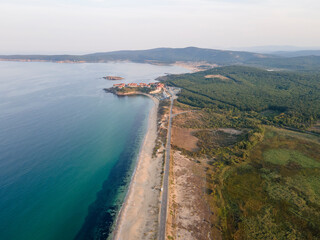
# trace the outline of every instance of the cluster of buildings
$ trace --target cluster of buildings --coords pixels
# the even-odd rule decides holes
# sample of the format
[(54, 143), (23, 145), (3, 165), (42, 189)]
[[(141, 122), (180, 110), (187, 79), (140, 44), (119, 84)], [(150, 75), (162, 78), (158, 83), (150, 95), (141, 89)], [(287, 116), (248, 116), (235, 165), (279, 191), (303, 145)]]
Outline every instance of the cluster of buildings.
[(122, 83), (118, 84), (113, 84), (113, 87), (116, 88), (120, 89), (125, 87), (138, 88), (136, 87), (149, 88), (155, 88), (159, 90), (163, 89), (165, 84), (157, 82), (159, 83), (148, 83), (150, 84), (142, 83), (132, 83), (126, 84)]

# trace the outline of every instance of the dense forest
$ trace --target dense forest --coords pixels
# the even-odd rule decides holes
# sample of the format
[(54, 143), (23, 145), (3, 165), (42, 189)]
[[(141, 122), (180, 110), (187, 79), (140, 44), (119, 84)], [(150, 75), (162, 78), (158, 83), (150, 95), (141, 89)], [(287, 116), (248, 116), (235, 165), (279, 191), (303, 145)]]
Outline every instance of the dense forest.
[(250, 117), (259, 119), (265, 124), (272, 124), (303, 129), (308, 127), (320, 117), (320, 73), (305, 73), (285, 72), (269, 71), (250, 67), (238, 66), (228, 66), (190, 74), (176, 75), (172, 75), (162, 78), (167, 84), (182, 88), (182, 91), (179, 97), (180, 102), (196, 107), (213, 109), (217, 108), (222, 109), (231, 110), (241, 115), (245, 114)]

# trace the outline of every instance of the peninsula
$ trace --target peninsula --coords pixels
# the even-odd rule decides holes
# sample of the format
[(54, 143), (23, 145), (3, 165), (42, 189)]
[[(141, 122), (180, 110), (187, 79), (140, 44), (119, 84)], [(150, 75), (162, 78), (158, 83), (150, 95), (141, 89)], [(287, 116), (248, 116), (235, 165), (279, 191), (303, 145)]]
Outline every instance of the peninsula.
[(107, 89), (103, 89), (107, 92), (110, 92), (115, 94), (119, 96), (129, 95), (144, 94), (148, 94), (152, 95), (164, 93), (163, 94), (159, 99), (163, 99), (168, 97), (167, 91), (163, 83), (148, 83), (150, 84), (142, 83), (131, 83), (127, 84), (123, 83), (119, 83), (121, 84), (113, 84), (113, 87)]

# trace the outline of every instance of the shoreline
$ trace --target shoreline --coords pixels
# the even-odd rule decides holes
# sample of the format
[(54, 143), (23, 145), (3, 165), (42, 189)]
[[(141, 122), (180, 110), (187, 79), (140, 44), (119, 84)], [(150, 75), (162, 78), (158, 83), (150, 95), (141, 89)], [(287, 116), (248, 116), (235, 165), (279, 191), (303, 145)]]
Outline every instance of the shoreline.
[[(151, 167), (152, 153), (157, 135), (157, 116), (159, 100), (148, 94), (138, 93), (134, 95), (144, 95), (150, 97), (153, 101), (154, 105), (150, 111), (148, 119), (148, 127), (142, 144), (140, 148), (139, 153), (134, 171), (130, 181), (129, 187), (122, 205), (116, 219), (114, 230), (111, 235), (113, 239), (137, 239), (136, 236), (143, 233), (141, 227), (141, 225), (146, 226), (147, 216), (141, 217), (141, 212), (139, 207), (145, 207), (144, 201), (151, 195), (147, 193), (151, 188), (149, 180), (145, 178)], [(145, 185), (141, 184), (141, 180), (145, 180)], [(139, 227), (135, 226), (137, 222), (140, 223)], [(140, 222), (138, 221), (137, 216), (140, 218)], [(152, 170), (157, 171), (157, 168)], [(133, 95), (132, 93), (127, 95)]]
[[(39, 62), (60, 63), (74, 64), (89, 63), (138, 63), (133, 61), (127, 60), (120, 60), (100, 61), (93, 61), (77, 60), (71, 61), (73, 60), (51, 60), (31, 59), (12, 59), (0, 58), (0, 62)], [(204, 69), (199, 68), (199, 63), (197, 62), (189, 62), (179, 61), (172, 63), (159, 63), (146, 61), (141, 64), (147, 64), (159, 66), (176, 66), (181, 67), (190, 71), (193, 72), (203, 71)], [(209, 64), (213, 67), (217, 67), (219, 65), (213, 64)], [(207, 64), (206, 62), (201, 63), (203, 64)]]

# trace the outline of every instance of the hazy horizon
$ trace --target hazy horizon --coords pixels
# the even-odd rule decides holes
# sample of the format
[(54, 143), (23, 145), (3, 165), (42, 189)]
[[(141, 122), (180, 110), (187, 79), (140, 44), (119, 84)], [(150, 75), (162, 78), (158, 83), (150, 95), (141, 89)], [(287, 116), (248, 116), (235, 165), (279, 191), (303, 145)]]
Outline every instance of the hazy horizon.
[(0, 4), (0, 24), (2, 31), (0, 54), (79, 54), (125, 50), (137, 50), (164, 47), (180, 48), (192, 46), (203, 48), (241, 50), (263, 46), (297, 46), (301, 49), (319, 49), (320, 31), (320, 17), (318, 13), (320, 8), (320, 2), (315, 0), (293, 1), (285, 0), (281, 1), (269, 0), (262, 2), (255, 0), (223, 0), (138, 0), (134, 2), (127, 0), (71, 0), (67, 1), (57, 0), (31, 0), (27, 2), (20, 0), (2, 0)]
[[(305, 51), (312, 50), (320, 50), (320, 47), (313, 47), (291, 46), (280, 46), (275, 45), (271, 46), (255, 46), (241, 47), (219, 48), (211, 48), (209, 49), (222, 50), (238, 51), (251, 52), (264, 53), (289, 52), (297, 52), (307, 50)], [(85, 52), (77, 51), (72, 52), (68, 51), (58, 51), (54, 52), (48, 51), (36, 51), (4, 52), (0, 52), (0, 55), (81, 55), (97, 53), (103, 52), (124, 51), (147, 50), (159, 48), (171, 48), (170, 46), (168, 47), (160, 47), (162, 46), (148, 49), (140, 48), (142, 49), (121, 49), (106, 51)], [(179, 48), (183, 48), (194, 47), (199, 48), (201, 47), (191, 46), (186, 46), (182, 47), (176, 47)]]

